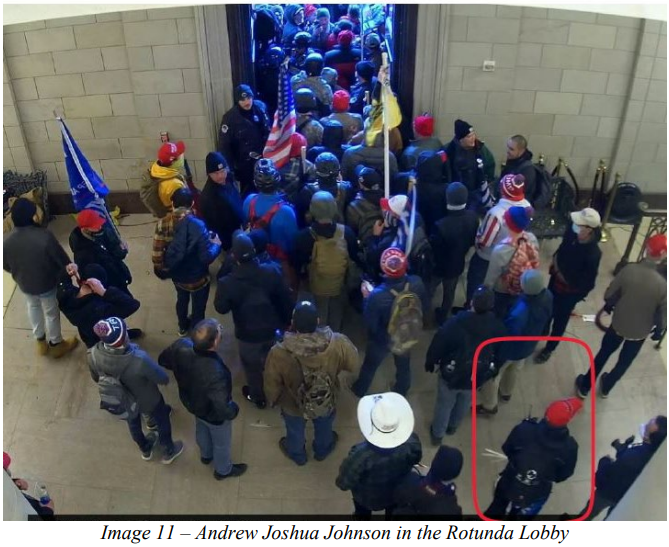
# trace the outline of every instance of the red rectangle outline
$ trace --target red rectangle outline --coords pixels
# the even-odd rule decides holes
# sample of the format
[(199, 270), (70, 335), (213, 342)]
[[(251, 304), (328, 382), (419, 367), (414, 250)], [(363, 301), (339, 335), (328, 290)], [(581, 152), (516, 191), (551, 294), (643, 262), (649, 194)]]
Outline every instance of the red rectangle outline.
[(478, 516), (484, 521), (499, 522), (503, 521), (486, 517), (481, 510), (479, 504), (477, 486), (477, 415), (476, 410), (477, 402), (476, 393), (477, 367), (479, 354), (486, 345), (501, 342), (514, 342), (543, 341), (570, 342), (578, 344), (585, 348), (590, 362), (590, 371), (591, 387), (590, 394), (591, 418), (590, 489), (590, 497), (587, 510), (585, 514), (575, 519), (571, 519), (568, 521), (584, 521), (591, 513), (594, 505), (595, 485), (595, 460), (596, 436), (595, 432), (596, 410), (595, 393), (596, 389), (594, 359), (593, 354), (588, 344), (581, 340), (568, 337), (538, 336), (531, 337), (521, 336), (512, 336), (493, 338), (482, 342), (477, 348), (473, 357), (472, 392), (472, 489), (474, 506)]

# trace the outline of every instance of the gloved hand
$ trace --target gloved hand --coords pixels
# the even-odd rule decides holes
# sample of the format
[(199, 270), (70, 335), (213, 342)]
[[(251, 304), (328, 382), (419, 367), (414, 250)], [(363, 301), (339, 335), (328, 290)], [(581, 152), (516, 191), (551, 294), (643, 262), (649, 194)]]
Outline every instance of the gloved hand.
[(634, 436), (630, 436), (623, 442), (622, 442), (618, 439), (614, 440), (611, 444), (611, 445), (616, 451), (618, 453), (621, 451), (626, 449), (629, 445), (633, 443), (635, 438)]
[(430, 373), (434, 373), (435, 371), (435, 363), (426, 361), (425, 366), (425, 368), (426, 372)]

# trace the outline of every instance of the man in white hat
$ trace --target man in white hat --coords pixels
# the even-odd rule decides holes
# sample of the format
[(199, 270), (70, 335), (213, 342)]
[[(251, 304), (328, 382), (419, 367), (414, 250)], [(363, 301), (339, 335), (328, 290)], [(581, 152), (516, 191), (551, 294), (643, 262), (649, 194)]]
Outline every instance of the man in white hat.
[(373, 511), (385, 510), (386, 516), (391, 515), (394, 508), (393, 493), (396, 486), (422, 458), (422, 450), (420, 440), (414, 432), (414, 416), (410, 405), (404, 397), (394, 392), (364, 396), (359, 402), (357, 411), (359, 427), (366, 440), (352, 447), (349, 454), (341, 464), (336, 484), (343, 491), (351, 490), (355, 509), (354, 516), (369, 517)]
[[(549, 289), (553, 296), (552, 326), (550, 336), (555, 337), (564, 336), (571, 314), (578, 302), (583, 301), (594, 287), (602, 254), (598, 244), (601, 238), (601, 219), (599, 213), (590, 207), (585, 209), (571, 213), (572, 224), (567, 227), (560, 246), (554, 255), (550, 268), (550, 277)], [(534, 359), (536, 363), (541, 364), (549, 360), (560, 342), (550, 341)]]

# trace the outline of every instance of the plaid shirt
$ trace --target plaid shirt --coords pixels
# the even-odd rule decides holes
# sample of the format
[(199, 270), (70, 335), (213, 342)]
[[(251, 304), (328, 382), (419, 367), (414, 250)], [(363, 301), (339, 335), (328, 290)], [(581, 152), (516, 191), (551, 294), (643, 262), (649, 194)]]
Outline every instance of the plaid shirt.
[(183, 219), (186, 215), (191, 214), (191, 210), (184, 208), (178, 208), (159, 220), (156, 226), (153, 238), (152, 259), (155, 273), (167, 274), (167, 270), (164, 266), (164, 255), (167, 247), (174, 237), (174, 228), (176, 223)]
[(381, 449), (372, 445), (366, 441), (353, 446), (349, 454), (341, 464), (336, 484), (343, 491), (351, 490), (354, 500), (365, 507), (374, 511), (384, 509), (393, 503), (393, 493), (396, 486), (411, 470), (414, 465), (420, 462), (422, 455), (421, 442), (414, 432), (405, 443), (393, 449)]

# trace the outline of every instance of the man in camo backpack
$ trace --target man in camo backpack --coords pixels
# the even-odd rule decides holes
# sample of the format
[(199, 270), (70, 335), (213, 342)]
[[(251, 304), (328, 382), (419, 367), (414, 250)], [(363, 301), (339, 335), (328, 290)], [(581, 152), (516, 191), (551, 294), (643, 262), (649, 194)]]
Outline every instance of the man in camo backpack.
[(319, 327), (318, 311), (313, 303), (305, 301), (298, 303), (294, 310), (291, 327), (274, 346), (267, 357), (264, 380), (264, 388), (268, 403), (272, 406), (280, 406), (286, 429), (286, 436), (280, 439), (279, 446), (283, 454), (300, 467), (307, 462), (305, 443), (306, 420), (312, 420), (314, 425), (313, 451), (315, 460), (322, 461), (334, 450), (338, 437), (333, 428), (337, 404), (337, 395), (340, 388), (339, 375), (343, 370), (356, 375), (359, 365), (357, 349), (345, 335), (333, 332), (329, 327)]

